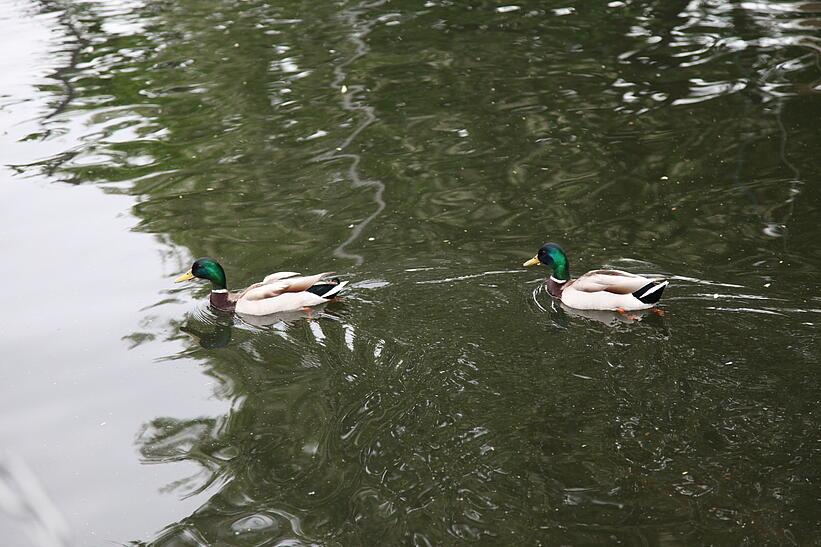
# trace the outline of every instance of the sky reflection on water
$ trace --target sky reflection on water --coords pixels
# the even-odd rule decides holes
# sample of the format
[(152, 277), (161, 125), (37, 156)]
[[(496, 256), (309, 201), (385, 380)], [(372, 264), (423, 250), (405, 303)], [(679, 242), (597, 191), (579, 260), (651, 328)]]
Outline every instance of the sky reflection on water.
[[(818, 292), (818, 226), (819, 12), (811, 2), (619, 2), (587, 6), (399, 1), (323, 4), (244, 2), (13, 4), (0, 11), (0, 26), (17, 46), (0, 89), (0, 124), (10, 143), (2, 153), (2, 250), (16, 291), (3, 328), (4, 382), (0, 439), (10, 453), (2, 469), (28, 469), (47, 504), (26, 504), (19, 472), (0, 474), (9, 490), (0, 522), (18, 545), (94, 545), (107, 541), (174, 545), (534, 543), (810, 543), (819, 528), (817, 492)], [(205, 305), (207, 287), (173, 285), (172, 278), (202, 254), (218, 257), (237, 288), (273, 270), (336, 270), (352, 283), (344, 301), (323, 309), (315, 320), (286, 316), (263, 322), (217, 314)], [(548, 238), (566, 246), (575, 274), (603, 265), (670, 276), (663, 317), (645, 316), (636, 321), (563, 309), (540, 290), (539, 274), (517, 267)]]

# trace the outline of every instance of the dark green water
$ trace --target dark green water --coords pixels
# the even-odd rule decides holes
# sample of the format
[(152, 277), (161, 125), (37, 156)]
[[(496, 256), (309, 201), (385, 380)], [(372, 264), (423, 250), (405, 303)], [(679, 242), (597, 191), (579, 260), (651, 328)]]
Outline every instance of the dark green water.
[[(7, 60), (0, 90), (2, 269), (15, 292), (2, 321), (0, 380), (0, 523), (16, 545), (451, 545), (455, 544), (808, 545), (821, 543), (820, 357), (821, 181), (821, 4), (793, 2), (452, 2), (448, 1), (290, 2), (11, 2), (0, 11)], [(335, 271), (352, 282), (346, 298), (317, 315), (255, 325), (209, 311), (206, 286), (172, 284), (172, 279), (202, 254), (219, 258), (237, 288), (278, 270)], [(564, 244), (576, 274), (605, 265), (671, 277), (662, 317), (648, 315), (630, 324), (615, 314), (584, 315), (556, 306), (539, 286), (548, 272), (520, 267), (547, 239)]]

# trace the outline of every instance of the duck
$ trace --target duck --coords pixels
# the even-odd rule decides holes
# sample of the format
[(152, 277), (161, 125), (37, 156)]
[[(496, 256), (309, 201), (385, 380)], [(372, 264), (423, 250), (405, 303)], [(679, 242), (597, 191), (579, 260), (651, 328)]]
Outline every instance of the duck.
[(209, 257), (203, 257), (195, 260), (189, 270), (175, 279), (175, 284), (197, 278), (212, 282), (209, 304), (218, 310), (252, 316), (262, 316), (298, 310), (309, 310), (314, 307), (329, 302), (349, 283), (335, 278), (325, 279), (334, 272), (325, 272), (308, 276), (303, 276), (296, 272), (277, 272), (267, 275), (261, 282), (255, 283), (243, 290), (232, 292), (228, 291), (225, 271), (218, 261)]
[(602, 269), (589, 271), (577, 279), (572, 279), (570, 275), (570, 265), (565, 251), (557, 243), (545, 243), (534, 257), (522, 264), (527, 267), (542, 264), (553, 270), (546, 284), (549, 294), (571, 308), (582, 310), (614, 311), (624, 314), (629, 311), (643, 310), (655, 308), (669, 282), (669, 280), (650, 278), (619, 270)]

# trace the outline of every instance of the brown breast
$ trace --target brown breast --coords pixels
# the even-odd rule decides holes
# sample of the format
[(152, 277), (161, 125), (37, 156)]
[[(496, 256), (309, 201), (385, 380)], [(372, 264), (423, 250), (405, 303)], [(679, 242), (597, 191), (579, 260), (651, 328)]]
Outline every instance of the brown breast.
[(233, 295), (227, 292), (217, 291), (212, 291), (210, 294), (210, 302), (213, 307), (222, 311), (233, 312), (235, 307), (236, 299), (235, 295)]
[(572, 281), (568, 281), (564, 283), (558, 283), (551, 278), (549, 278), (546, 284), (549, 293), (552, 297), (557, 298), (561, 298), (561, 293), (564, 288), (572, 283)]

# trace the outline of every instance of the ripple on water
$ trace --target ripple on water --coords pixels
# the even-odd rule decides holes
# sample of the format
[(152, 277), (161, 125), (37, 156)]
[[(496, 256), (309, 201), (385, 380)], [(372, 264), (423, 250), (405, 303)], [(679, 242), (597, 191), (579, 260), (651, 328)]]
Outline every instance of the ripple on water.
[(268, 515), (259, 513), (254, 514), (242, 517), (236, 520), (231, 524), (231, 528), (237, 536), (242, 536), (243, 541), (247, 541), (249, 536), (255, 534), (264, 534), (268, 535), (277, 533), (278, 529), (278, 525), (277, 520)]
[[(686, 106), (713, 100), (740, 92), (754, 92), (767, 98), (805, 92), (804, 84), (791, 78), (791, 74), (812, 70), (821, 42), (817, 35), (804, 32), (818, 27), (817, 3), (785, 2), (743, 2), (739, 4), (715, 2), (692, 2), (677, 16), (678, 24), (666, 29), (660, 17), (651, 10), (643, 23), (632, 27), (628, 35), (644, 42), (620, 56), (621, 62), (630, 66), (628, 73), (641, 66), (646, 66), (645, 79), (619, 80), (613, 86), (628, 89), (623, 93), (624, 110), (642, 112), (670, 103), (677, 106)], [(757, 63), (756, 56), (775, 55), (776, 63), (769, 59), (756, 70), (756, 77), (751, 79), (742, 77), (727, 79), (726, 74), (740, 73), (743, 66)], [(733, 31), (743, 31), (743, 35), (727, 35)], [(679, 80), (687, 74), (687, 82)]]
[[(799, 525), (807, 537), (816, 518), (795, 516), (813, 505), (813, 406), (819, 300), (815, 297), (817, 192), (809, 182), (817, 141), (811, 100), (817, 92), (817, 5), (794, 2), (578, 3), (571, 8), (524, 1), (511, 9), (446, 2), (293, 3), (251, 0), (240, 2), (78, 3), (68, 14), (85, 41), (74, 51), (76, 62), (56, 76), (66, 97), (30, 139), (50, 148), (39, 168), (54, 180), (90, 183), (137, 196), (133, 212), (175, 274), (188, 267), (190, 255), (214, 255), (228, 267), (232, 286), (242, 286), (271, 270), (322, 266), (351, 274), (350, 297), (313, 317), (264, 320), (223, 317), (207, 309), (207, 286), (175, 286), (129, 308), (143, 319), (123, 341), (127, 357), (156, 356), (166, 370), (187, 370), (211, 397), (232, 402), (219, 416), (170, 416), (166, 406), (146, 402), (132, 458), (174, 474), (184, 461), (201, 472), (172, 479), (160, 495), (197, 501), (154, 540), (157, 545), (518, 542), (655, 544), (667, 542), (784, 543), (780, 529)], [(540, 278), (519, 266), (544, 239), (566, 242), (578, 272), (612, 263), (637, 272), (677, 273), (662, 302), (669, 315), (632, 321), (617, 314), (590, 314), (564, 308), (546, 294)], [(117, 272), (139, 283), (142, 276), (122, 266)]]

